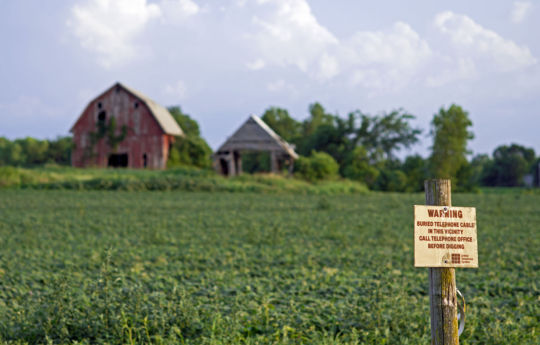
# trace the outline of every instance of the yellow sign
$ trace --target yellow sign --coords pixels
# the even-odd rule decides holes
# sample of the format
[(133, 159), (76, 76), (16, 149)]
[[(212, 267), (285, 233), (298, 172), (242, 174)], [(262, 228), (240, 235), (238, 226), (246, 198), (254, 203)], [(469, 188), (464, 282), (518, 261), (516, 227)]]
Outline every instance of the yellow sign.
[(420, 205), (414, 205), (414, 243), (415, 267), (465, 267), (474, 268), (478, 267), (477, 236), (476, 209), (471, 207), (434, 206)]

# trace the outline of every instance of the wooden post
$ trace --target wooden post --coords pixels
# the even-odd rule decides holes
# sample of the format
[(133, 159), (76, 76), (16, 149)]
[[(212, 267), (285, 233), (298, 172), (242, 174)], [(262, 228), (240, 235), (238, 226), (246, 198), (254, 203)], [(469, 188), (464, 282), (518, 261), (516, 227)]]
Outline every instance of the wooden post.
[(232, 152), (227, 155), (227, 159), (229, 172), (229, 176), (234, 176), (238, 175), (236, 174), (234, 154)]
[[(436, 345), (459, 345), (458, 331), (457, 308), (455, 273), (455, 268), (429, 268), (429, 286), (430, 306), (431, 328), (431, 344)], [(451, 206), (451, 181), (446, 179), (425, 180), (425, 198), (426, 205)]]
[(288, 174), (290, 176), (292, 176), (294, 171), (294, 160), (291, 156), (289, 159), (289, 163)]
[(236, 170), (238, 175), (239, 175), (243, 174), (242, 163), (242, 155), (241, 153), (237, 151), (236, 154)]
[(275, 151), (270, 151), (270, 169), (272, 173), (277, 173), (278, 171), (277, 156)]
[(538, 163), (537, 172), (537, 187), (540, 187), (540, 162)]

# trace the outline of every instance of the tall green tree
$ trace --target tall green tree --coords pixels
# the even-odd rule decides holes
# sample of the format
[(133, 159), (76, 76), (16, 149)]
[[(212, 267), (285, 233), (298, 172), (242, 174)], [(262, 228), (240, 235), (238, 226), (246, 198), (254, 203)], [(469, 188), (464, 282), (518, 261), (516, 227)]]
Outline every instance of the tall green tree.
[(169, 152), (169, 158), (167, 164), (169, 167), (182, 166), (193, 166), (203, 168), (207, 168), (211, 166), (211, 158), (212, 150), (205, 140), (200, 135), (200, 129), (198, 123), (187, 114), (183, 113), (179, 105), (167, 108), (173, 117), (177, 122), (184, 132), (185, 137), (177, 137)]
[(332, 116), (331, 123), (329, 119), (326, 123), (319, 125), (311, 135), (303, 137), (300, 153), (307, 156), (307, 150), (314, 151), (325, 152), (329, 154), (342, 166), (350, 154), (352, 153), (354, 146), (351, 141), (350, 136), (352, 128), (348, 126), (348, 122), (336, 116)]
[(418, 192), (423, 191), (424, 187), (424, 181), (429, 175), (428, 169), (428, 165), (425, 159), (420, 156), (421, 155), (415, 154), (417, 155), (408, 156), (403, 163), (401, 169), (407, 177), (407, 185), (406, 190), (410, 192)]
[(23, 166), (33, 166), (48, 163), (54, 163), (62, 165), (67, 165), (71, 164), (71, 151), (73, 147), (73, 142), (71, 137), (59, 137), (54, 140), (41, 140), (29, 137), (11, 141), (5, 138), (0, 137), (0, 165)]
[(362, 146), (358, 146), (353, 149), (353, 151), (348, 155), (347, 160), (343, 166), (343, 176), (350, 179), (359, 181), (365, 183), (367, 186), (372, 187), (380, 174), (380, 170), (376, 166), (371, 163), (369, 156), (366, 149)]
[(307, 136), (311, 135), (316, 131), (319, 126), (324, 125), (331, 125), (334, 121), (334, 115), (327, 113), (323, 106), (320, 103), (316, 102), (309, 105), (309, 109), (310, 117), (302, 123), (302, 135)]
[(432, 152), (430, 158), (430, 166), (432, 175), (437, 178), (444, 178), (454, 180), (454, 185), (459, 185), (457, 178), (458, 172), (464, 165), (468, 164), (466, 156), (469, 152), (467, 148), (468, 141), (474, 137), (473, 133), (468, 129), (473, 125), (467, 112), (463, 110), (460, 106), (453, 104), (447, 109), (441, 108), (438, 114), (435, 114), (431, 124), (431, 134), (433, 138)]
[(465, 186), (469, 185), (471, 187), (466, 189), (477, 189), (478, 186), (486, 185), (486, 181), (489, 173), (493, 165), (493, 161), (488, 154), (477, 154), (472, 158), (470, 162), (465, 168), (458, 172), (458, 179), (461, 180), (465, 177), (466, 181), (459, 182)]
[(71, 165), (71, 153), (74, 146), (72, 137), (67, 136), (65, 137), (59, 137), (49, 142), (48, 157), (48, 161), (53, 162), (60, 165)]
[(310, 116), (301, 123), (301, 133), (299, 137), (293, 141), (297, 148), (297, 152), (305, 156), (309, 156), (312, 150), (328, 152), (321, 146), (325, 146), (313, 138), (313, 137), (321, 126), (334, 127), (336, 116), (326, 112), (326, 111), (320, 103), (316, 102), (309, 105), (309, 110)]
[(46, 140), (41, 140), (29, 137), (22, 139), (16, 139), (15, 143), (21, 146), (23, 159), (23, 164), (30, 165), (37, 165), (42, 164), (47, 162), (47, 154), (49, 147), (49, 142)]
[(6, 138), (0, 136), (0, 166), (6, 166), (11, 165), (15, 166), (17, 165), (24, 164), (24, 156), (20, 143), (13, 142)]
[(535, 155), (534, 149), (525, 147), (517, 144), (511, 144), (510, 146), (502, 145), (496, 148), (493, 153), (493, 161), (486, 173), (484, 181), (486, 185), (493, 186), (506, 186), (510, 187), (515, 186), (519, 186), (523, 184), (523, 177), (528, 173), (534, 171)]
[(301, 135), (301, 123), (292, 118), (289, 114), (287, 110), (282, 108), (276, 107), (269, 107), (264, 113), (261, 118), (267, 125), (271, 128), (281, 137), (286, 141), (291, 142), (296, 139)]
[(409, 148), (419, 140), (418, 138), (421, 133), (421, 129), (412, 127), (410, 123), (415, 117), (402, 109), (391, 111), (392, 112), (373, 116), (363, 113), (359, 110), (355, 111), (351, 115), (360, 122), (359, 126), (354, 132), (354, 137), (355, 143), (363, 145), (371, 155), (381, 155), (385, 159), (394, 159), (394, 153), (403, 148)]

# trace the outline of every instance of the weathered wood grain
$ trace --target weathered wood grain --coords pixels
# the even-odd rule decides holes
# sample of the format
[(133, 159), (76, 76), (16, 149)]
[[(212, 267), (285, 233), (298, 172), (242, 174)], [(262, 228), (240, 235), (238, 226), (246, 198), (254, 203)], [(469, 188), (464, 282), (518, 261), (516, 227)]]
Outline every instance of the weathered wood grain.
[[(455, 272), (455, 268), (429, 268), (429, 284), (430, 306), (431, 328), (431, 343), (435, 345), (455, 345), (459, 344), (458, 329)], [(451, 206), (451, 181), (444, 179), (425, 180), (425, 199), (426, 205)]]

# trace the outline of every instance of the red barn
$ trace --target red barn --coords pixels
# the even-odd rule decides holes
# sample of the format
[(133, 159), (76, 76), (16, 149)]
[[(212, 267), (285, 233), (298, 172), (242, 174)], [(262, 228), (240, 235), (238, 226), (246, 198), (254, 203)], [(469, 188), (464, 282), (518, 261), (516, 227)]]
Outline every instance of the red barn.
[(159, 105), (139, 92), (119, 83), (117, 83), (90, 102), (71, 129), (75, 146), (72, 155), (72, 165), (76, 167), (119, 167), (165, 169), (170, 147), (176, 136), (184, 136), (182, 130), (167, 109)]

